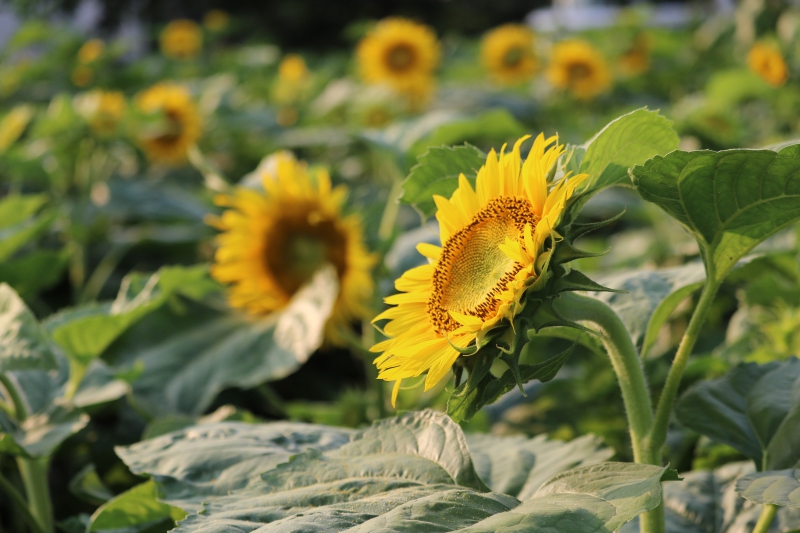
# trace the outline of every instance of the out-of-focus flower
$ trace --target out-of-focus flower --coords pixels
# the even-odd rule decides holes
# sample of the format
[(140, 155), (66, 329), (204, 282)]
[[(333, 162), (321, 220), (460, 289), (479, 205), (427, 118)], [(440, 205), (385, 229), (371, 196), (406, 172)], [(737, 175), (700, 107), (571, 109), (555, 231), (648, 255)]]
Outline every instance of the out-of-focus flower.
[(105, 50), (105, 43), (99, 39), (91, 39), (83, 44), (78, 51), (77, 56), (78, 62), (82, 64), (88, 64), (96, 61), (102, 56)]
[(581, 99), (590, 99), (608, 90), (611, 84), (612, 78), (606, 61), (597, 49), (587, 42), (575, 39), (563, 41), (554, 46), (551, 59), (547, 71), (547, 78), (554, 87), (568, 90)]
[(481, 44), (481, 56), (483, 64), (497, 82), (506, 85), (514, 85), (530, 80), (536, 71), (537, 67), (537, 60), (533, 49), (534, 41), (534, 34), (527, 26), (516, 24), (507, 24), (492, 30), (485, 35)]
[(34, 111), (33, 107), (27, 104), (23, 104), (15, 107), (0, 121), (0, 154), (4, 153), (22, 134), (33, 116)]
[(203, 24), (209, 31), (218, 32), (227, 28), (230, 18), (227, 12), (217, 9), (213, 9), (206, 13), (203, 20)]
[(75, 109), (85, 118), (94, 132), (103, 137), (115, 134), (127, 110), (127, 103), (123, 93), (116, 91), (93, 90), (76, 96), (74, 100)]
[(640, 33), (636, 35), (630, 48), (621, 55), (619, 59), (619, 68), (622, 73), (629, 76), (633, 76), (638, 75), (648, 70), (650, 65), (650, 61), (651, 45), (649, 37), (645, 33)]
[(92, 83), (94, 76), (94, 71), (89, 67), (85, 65), (78, 65), (73, 71), (71, 77), (73, 84), (79, 87), (85, 87)]
[(383, 329), (389, 339), (372, 346), (371, 351), (382, 354), (375, 359), (380, 379), (395, 382), (392, 401), (394, 405), (402, 380), (426, 374), (425, 391), (444, 378), (460, 355), (505, 319), (512, 319), (523, 309), (522, 296), (535, 280), (543, 277), (552, 249), (545, 251), (545, 242), (550, 241), (554, 247), (558, 238), (556, 231), (569, 198), (587, 175), (565, 176), (555, 183), (548, 182), (548, 177), (564, 150), (555, 137), (546, 138), (540, 134), (536, 139), (527, 158), (523, 161), (520, 154), (520, 144), (529, 137), (520, 138), (510, 153), (490, 151), (484, 166), (478, 171), (475, 190), (463, 174), (459, 178), (459, 186), (449, 199), (435, 195), (442, 247), (422, 243), (416, 248), (432, 262), (405, 272), (394, 284), (399, 293), (384, 300), (394, 306), (377, 316), (374, 321), (388, 320)]
[(364, 247), (362, 223), (357, 215), (344, 216), (342, 210), (348, 191), (344, 186), (332, 187), (327, 171), (320, 168), (310, 168), (288, 152), (279, 152), (264, 159), (252, 176), (248, 176), (247, 181), (260, 180), (263, 191), (240, 186), (231, 196), (223, 195), (216, 198), (216, 203), (230, 208), (219, 217), (209, 217), (209, 223), (223, 232), (217, 239), (218, 247), (211, 273), (220, 282), (230, 284), (228, 298), (230, 305), (257, 316), (277, 311), (288, 305), (293, 295), (312, 278), (317, 271), (327, 264), (334, 267), (338, 275), (340, 290), (331, 315), (325, 327), (325, 339), (335, 343), (340, 338), (335, 331), (356, 319), (366, 318), (369, 312), (366, 306), (374, 288), (370, 270), (377, 259)]
[(187, 151), (201, 136), (201, 119), (196, 105), (187, 89), (182, 86), (170, 83), (161, 83), (148, 89), (137, 96), (136, 104), (139, 109), (149, 116), (150, 122), (140, 133), (140, 141), (149, 158), (155, 161), (171, 164), (180, 164), (186, 159)]
[(758, 42), (753, 45), (748, 54), (747, 61), (749, 69), (757, 74), (768, 83), (774, 87), (779, 87), (783, 85), (788, 78), (788, 68), (780, 51), (776, 46), (763, 42)]
[(164, 28), (160, 36), (160, 42), (162, 53), (169, 58), (184, 60), (191, 59), (197, 56), (201, 51), (203, 39), (201, 28), (195, 22), (185, 19), (180, 19), (171, 22)]
[(280, 80), (287, 83), (300, 83), (307, 79), (309, 75), (308, 69), (304, 60), (302, 57), (296, 54), (287, 54), (280, 63), (278, 72)]
[(440, 46), (435, 34), (431, 28), (403, 18), (388, 18), (379, 22), (359, 43), (357, 49), (357, 57), (362, 78), (369, 84), (385, 84), (397, 91), (419, 101), (427, 98), (433, 86), (433, 74), (440, 60)]
[[(306, 98), (310, 86), (311, 76), (305, 62), (302, 57), (296, 54), (287, 54), (279, 64), (278, 75), (273, 88), (273, 100), (276, 102), (285, 106), (290, 106)], [(278, 122), (283, 126), (293, 125), (297, 119), (297, 111), (292, 108), (294, 119), (288, 122), (285, 119), (282, 123), (279, 116)]]

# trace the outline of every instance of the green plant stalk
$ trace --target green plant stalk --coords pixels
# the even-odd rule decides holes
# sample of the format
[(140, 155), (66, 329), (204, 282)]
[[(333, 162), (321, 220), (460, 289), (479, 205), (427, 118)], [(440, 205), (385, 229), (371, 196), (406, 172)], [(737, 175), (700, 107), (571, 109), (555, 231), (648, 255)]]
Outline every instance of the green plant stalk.
[(16, 387), (9, 377), (2, 373), (0, 373), (0, 383), (7, 393), (14, 406), (15, 418), (20, 422), (24, 421), (28, 416), (27, 409), (23, 400)]
[(762, 507), (761, 513), (757, 522), (753, 529), (753, 533), (766, 533), (768, 532), (777, 513), (779, 506), (772, 504), (764, 504)]
[(31, 514), (44, 533), (50, 533), (54, 532), (52, 505), (49, 492), (48, 481), (48, 472), (49, 460), (45, 458), (17, 458), (17, 462), (28, 498), (28, 506)]
[(652, 427), (646, 441), (647, 453), (660, 462), (662, 449), (665, 443), (673, 406), (682, 377), (688, 363), (689, 358), (698, 338), (701, 329), (706, 319), (719, 287), (719, 282), (713, 281), (713, 277), (710, 273), (702, 291), (698, 303), (679, 346), (657, 406)]
[(33, 533), (45, 533), (45, 531), (31, 513), (28, 508), (28, 504), (11, 483), (10, 481), (0, 474), (0, 491), (4, 492), (9, 498), (13, 504), (13, 508), (20, 514)]
[(608, 305), (597, 299), (570, 293), (566, 293), (556, 300), (557, 311), (569, 320), (593, 322), (603, 333), (601, 340), (609, 356), (620, 386), (627, 414), (634, 458), (637, 463), (654, 463), (657, 458), (648, 454), (644, 444), (653, 422), (653, 412), (648, 388), (641, 362), (629, 333), (619, 317)]

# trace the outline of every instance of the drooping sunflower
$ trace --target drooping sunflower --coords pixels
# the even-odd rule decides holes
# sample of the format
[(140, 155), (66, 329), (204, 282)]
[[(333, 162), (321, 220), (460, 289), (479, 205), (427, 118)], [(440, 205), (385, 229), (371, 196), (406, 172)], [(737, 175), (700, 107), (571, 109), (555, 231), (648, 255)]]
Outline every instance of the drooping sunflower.
[(747, 61), (749, 69), (757, 74), (768, 83), (774, 87), (779, 87), (783, 85), (788, 78), (788, 69), (780, 50), (776, 47), (770, 44), (763, 42), (758, 42), (753, 45), (748, 54)]
[(481, 57), (484, 65), (498, 83), (509, 85), (519, 84), (532, 78), (537, 68), (538, 64), (534, 50), (534, 34), (527, 26), (516, 24), (507, 24), (494, 29), (484, 36), (481, 46)]
[(155, 161), (171, 164), (179, 164), (185, 160), (188, 148), (200, 138), (202, 131), (200, 114), (188, 90), (182, 86), (170, 83), (160, 83), (139, 94), (136, 100), (136, 105), (152, 122), (152, 126), (141, 128), (140, 141), (149, 158)]
[(183, 60), (191, 59), (195, 57), (199, 54), (202, 47), (203, 37), (202, 30), (198, 24), (188, 19), (180, 19), (170, 22), (162, 31), (160, 37), (160, 45), (163, 54), (169, 58)]
[(440, 46), (435, 34), (430, 27), (403, 18), (391, 17), (381, 20), (357, 45), (357, 56), (360, 72), (364, 81), (371, 84), (385, 84), (403, 94), (418, 98), (422, 94), (428, 94), (433, 85), (433, 74), (438, 65), (440, 57)]
[(76, 96), (74, 100), (75, 109), (84, 116), (95, 133), (101, 136), (107, 136), (115, 133), (127, 109), (127, 102), (122, 92), (114, 91), (93, 90)]
[(208, 222), (223, 232), (217, 238), (218, 247), (211, 273), (220, 282), (230, 284), (228, 300), (231, 306), (242, 309), (255, 316), (267, 314), (284, 308), (298, 290), (326, 263), (336, 268), (339, 281), (339, 293), (325, 330), (325, 340), (337, 344), (339, 340), (338, 329), (354, 320), (368, 317), (369, 311), (367, 305), (373, 290), (373, 283), (370, 271), (377, 260), (364, 245), (362, 225), (358, 214), (344, 215), (342, 211), (348, 190), (342, 186), (332, 187), (328, 172), (321, 168), (311, 168), (288, 152), (279, 152), (263, 160), (259, 167), (246, 181), (258, 180), (264, 191), (241, 186), (230, 196), (223, 195), (216, 197), (216, 204), (231, 207), (219, 217), (212, 217)]
[(574, 39), (560, 42), (554, 46), (549, 66), (547, 70), (547, 78), (554, 87), (568, 90), (581, 99), (590, 99), (604, 92), (610, 87), (612, 79), (607, 63), (599, 51), (586, 41)]
[(392, 307), (377, 316), (374, 321), (388, 320), (383, 329), (388, 339), (373, 346), (371, 350), (382, 354), (375, 359), (380, 379), (395, 382), (392, 401), (395, 402), (402, 380), (419, 376), (427, 372), (425, 383), (426, 390), (444, 378), (464, 349), (476, 343), (505, 319), (513, 319), (522, 309), (521, 299), (527, 288), (544, 274), (548, 257), (560, 236), (556, 232), (567, 202), (576, 188), (587, 176), (566, 174), (554, 184), (547, 180), (565, 149), (554, 137), (546, 138), (540, 134), (535, 140), (527, 158), (522, 162), (519, 145), (529, 136), (519, 139), (510, 153), (491, 151), (478, 173), (474, 190), (463, 173), (459, 178), (459, 186), (450, 199), (435, 195), (442, 247), (421, 243), (417, 248), (431, 263), (408, 270), (395, 283), (398, 293), (385, 299)]

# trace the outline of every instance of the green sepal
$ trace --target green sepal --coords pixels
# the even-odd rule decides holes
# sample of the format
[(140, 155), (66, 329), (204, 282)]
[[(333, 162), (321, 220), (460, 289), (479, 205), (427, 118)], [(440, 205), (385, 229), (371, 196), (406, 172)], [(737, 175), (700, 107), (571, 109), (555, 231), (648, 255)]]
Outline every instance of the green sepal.
[(557, 264), (564, 264), (578, 259), (599, 257), (607, 254), (610, 250), (610, 248), (600, 252), (589, 252), (575, 248), (570, 242), (564, 241), (557, 246), (553, 256), (553, 262)]
[(609, 225), (618, 220), (625, 214), (626, 210), (624, 208), (620, 213), (608, 219), (596, 222), (584, 223), (571, 222), (567, 227), (567, 231), (565, 233), (565, 241), (571, 242), (593, 231), (595, 231)]
[(566, 275), (558, 277), (554, 282), (553, 287), (554, 292), (559, 293), (566, 291), (589, 291), (602, 292), (623, 293), (628, 292), (624, 290), (612, 289), (599, 284), (595, 282), (579, 271), (575, 270), (571, 270)]
[(567, 319), (557, 312), (553, 306), (553, 298), (549, 298), (542, 301), (537, 307), (535, 311), (528, 316), (525, 324), (528, 330), (533, 329), (538, 333), (541, 329), (559, 326), (568, 327), (589, 333), (595, 335), (599, 335), (599, 333), (589, 328)]

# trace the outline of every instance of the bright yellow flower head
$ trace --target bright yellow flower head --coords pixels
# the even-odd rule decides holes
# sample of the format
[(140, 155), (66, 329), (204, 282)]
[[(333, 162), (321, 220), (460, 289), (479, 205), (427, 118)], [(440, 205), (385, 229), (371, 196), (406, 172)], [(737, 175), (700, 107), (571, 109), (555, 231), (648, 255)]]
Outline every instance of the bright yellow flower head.
[(94, 132), (102, 136), (112, 135), (117, 129), (127, 110), (127, 103), (123, 93), (116, 91), (93, 90), (75, 97), (75, 107), (86, 119)]
[(217, 239), (218, 247), (211, 273), (220, 282), (230, 284), (228, 300), (232, 307), (243, 309), (253, 315), (264, 315), (281, 309), (288, 305), (293, 295), (326, 263), (336, 268), (339, 280), (339, 294), (325, 329), (325, 338), (330, 342), (338, 342), (337, 330), (354, 320), (369, 316), (367, 304), (374, 288), (370, 270), (377, 259), (367, 251), (363, 241), (363, 229), (358, 215), (344, 216), (342, 212), (347, 193), (344, 186), (332, 187), (328, 173), (322, 168), (310, 168), (287, 152), (278, 152), (264, 160), (252, 176), (260, 180), (264, 191), (240, 186), (232, 196), (218, 196), (216, 203), (232, 208), (208, 221), (223, 232)]
[(509, 85), (518, 84), (530, 80), (533, 76), (537, 68), (537, 61), (533, 50), (534, 38), (533, 32), (526, 26), (518, 24), (507, 24), (494, 29), (486, 34), (481, 45), (481, 57), (484, 65), (498, 83)]
[(136, 105), (143, 112), (149, 115), (153, 122), (152, 127), (144, 128), (140, 135), (140, 141), (149, 158), (155, 161), (171, 164), (179, 164), (185, 160), (188, 148), (200, 138), (202, 132), (199, 112), (188, 90), (182, 86), (169, 83), (160, 83), (137, 95)]
[(203, 22), (204, 25), (209, 31), (216, 32), (223, 30), (228, 26), (230, 18), (227, 12), (217, 9), (213, 9), (206, 13)]
[(33, 107), (27, 104), (23, 104), (15, 107), (0, 121), (0, 154), (6, 151), (22, 134), (33, 116), (34, 112)]
[(91, 39), (82, 45), (78, 52), (77, 56), (79, 63), (84, 64), (92, 63), (101, 57), (105, 50), (105, 45), (103, 41), (99, 39)]
[(287, 54), (282, 60), (280, 64), (278, 73), (281, 80), (288, 83), (299, 83), (306, 79), (309, 73), (305, 62), (301, 56), (296, 54)]
[(566, 40), (555, 45), (547, 72), (548, 79), (554, 87), (571, 91), (575, 96), (581, 99), (590, 99), (606, 91), (610, 86), (612, 81), (610, 72), (606, 62), (600, 53), (589, 43), (579, 40)]
[(459, 178), (459, 186), (450, 199), (435, 196), (442, 247), (422, 243), (416, 248), (432, 262), (407, 271), (394, 284), (400, 293), (386, 298), (385, 302), (394, 306), (380, 314), (374, 321), (388, 320), (383, 330), (389, 339), (375, 345), (370, 350), (383, 353), (375, 359), (380, 379), (395, 381), (393, 396), (394, 403), (402, 381), (426, 373), (425, 390), (429, 389), (446, 375), (461, 353), (455, 347), (463, 349), (478, 341), (504, 319), (513, 319), (522, 309), (521, 298), (526, 289), (543, 274), (546, 263), (559, 236), (556, 231), (567, 201), (587, 175), (566, 176), (551, 184), (547, 177), (565, 150), (556, 137), (546, 138), (541, 133), (535, 140), (526, 160), (520, 158), (520, 145), (528, 136), (518, 140), (510, 153), (490, 151), (484, 166), (478, 171), (475, 190), (463, 174)]
[(431, 87), (433, 74), (438, 65), (440, 56), (440, 46), (435, 34), (431, 28), (403, 18), (392, 17), (381, 20), (359, 43), (357, 49), (357, 57), (362, 78), (369, 84), (386, 84), (402, 94), (418, 95)]
[(750, 70), (757, 74), (768, 83), (774, 87), (779, 87), (783, 85), (788, 78), (788, 69), (780, 51), (777, 47), (763, 42), (756, 42), (749, 52), (747, 60)]
[(160, 42), (162, 53), (169, 58), (182, 60), (194, 58), (199, 54), (202, 47), (203, 36), (202, 31), (198, 24), (190, 20), (184, 19), (180, 19), (170, 22), (163, 30), (160, 37)]

